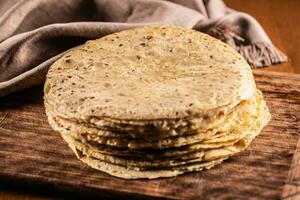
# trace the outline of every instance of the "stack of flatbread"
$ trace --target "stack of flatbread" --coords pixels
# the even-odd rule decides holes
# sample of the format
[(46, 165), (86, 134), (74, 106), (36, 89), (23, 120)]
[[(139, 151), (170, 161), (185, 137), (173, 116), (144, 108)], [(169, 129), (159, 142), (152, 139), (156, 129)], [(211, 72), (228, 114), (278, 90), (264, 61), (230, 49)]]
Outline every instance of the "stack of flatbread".
[(53, 129), (59, 132), (80, 160), (94, 168), (118, 177), (129, 179), (169, 177), (188, 172), (208, 169), (237, 153), (243, 151), (260, 132), (270, 118), (270, 114), (260, 91), (256, 87), (250, 67), (240, 55), (227, 45), (205, 34), (192, 30), (175, 26), (164, 25), (160, 26), (150, 26), (118, 32), (87, 43), (70, 51), (52, 65), (48, 73), (44, 89), (45, 107), (49, 122)]

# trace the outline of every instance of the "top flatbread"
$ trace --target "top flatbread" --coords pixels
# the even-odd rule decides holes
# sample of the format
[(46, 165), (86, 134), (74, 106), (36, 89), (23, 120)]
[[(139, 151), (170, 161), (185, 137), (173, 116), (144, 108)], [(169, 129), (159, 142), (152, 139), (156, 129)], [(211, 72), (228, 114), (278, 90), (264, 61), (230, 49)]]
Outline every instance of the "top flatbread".
[(69, 52), (52, 65), (48, 73), (45, 88), (45, 98), (57, 111), (71, 118), (87, 120), (94, 118), (100, 119), (133, 121), (144, 120), (175, 119), (193, 116), (201, 116), (208, 113), (212, 114), (223, 107), (235, 107), (241, 100), (250, 98), (254, 95), (255, 85), (250, 67), (240, 55), (227, 45), (205, 34), (192, 30), (174, 26), (164, 25), (162, 26), (151, 26), (119, 32), (93, 41), (89, 41), (82, 46)]

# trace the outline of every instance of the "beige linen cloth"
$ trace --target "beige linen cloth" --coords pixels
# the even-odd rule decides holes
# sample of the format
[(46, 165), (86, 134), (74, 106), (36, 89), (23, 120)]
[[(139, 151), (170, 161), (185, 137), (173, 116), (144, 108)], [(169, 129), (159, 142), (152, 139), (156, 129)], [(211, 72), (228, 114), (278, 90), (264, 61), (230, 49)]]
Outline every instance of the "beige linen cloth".
[(240, 52), (253, 67), (260, 67), (287, 61), (287, 57), (273, 45), (263, 29), (253, 17), (226, 7), (222, 0), (102, 0), (13, 0), (14, 4), (9, 0), (0, 0), (0, 97), (10, 93), (43, 83), (49, 66), (67, 50), (82, 44), (87, 40), (98, 38), (114, 32), (135, 27), (154, 24), (173, 24), (195, 29), (209, 34), (227, 43)]

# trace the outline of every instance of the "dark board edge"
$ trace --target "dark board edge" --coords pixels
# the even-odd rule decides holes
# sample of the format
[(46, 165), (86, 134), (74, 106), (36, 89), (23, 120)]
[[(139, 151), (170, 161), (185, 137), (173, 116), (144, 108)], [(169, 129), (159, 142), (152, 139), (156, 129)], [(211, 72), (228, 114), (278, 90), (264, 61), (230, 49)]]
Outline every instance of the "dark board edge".
[[(106, 188), (95, 188), (87, 186), (83, 186), (82, 189), (78, 188), (78, 185), (69, 184), (62, 182), (50, 182), (41, 178), (35, 178), (23, 176), (14, 177), (9, 175), (5, 175), (1, 174), (0, 176), (1, 184), (5, 185), (4, 189), (7, 188), (18, 188), (19, 191), (21, 187), (23, 191), (28, 192), (33, 192), (41, 194), (51, 194), (55, 193), (55, 197), (61, 197), (64, 199), (73, 199), (84, 198), (87, 196), (91, 199), (97, 199), (102, 198), (109, 200), (119, 199), (130, 200), (134, 199), (135, 200), (169, 200), (170, 198), (159, 196), (149, 195), (129, 192), (123, 191), (110, 190)], [(38, 188), (38, 190), (35, 189)], [(76, 191), (76, 193), (73, 192)]]

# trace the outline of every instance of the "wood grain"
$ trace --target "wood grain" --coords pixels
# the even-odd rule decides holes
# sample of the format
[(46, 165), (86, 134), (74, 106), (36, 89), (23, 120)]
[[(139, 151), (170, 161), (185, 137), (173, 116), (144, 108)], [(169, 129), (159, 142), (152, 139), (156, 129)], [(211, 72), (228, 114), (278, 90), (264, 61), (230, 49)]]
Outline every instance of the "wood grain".
[(257, 199), (277, 199), (281, 197), (290, 198), (300, 198), (299, 193), (299, 157), (300, 111), (300, 75), (287, 75), (280, 73), (267, 73), (258, 70), (255, 71), (257, 84), (264, 94), (272, 114), (272, 119), (269, 124), (251, 145), (248, 150), (237, 155), (213, 169), (198, 173), (191, 173), (181, 176), (172, 178), (155, 180), (135, 180), (131, 181), (115, 178), (95, 170), (81, 163), (73, 154), (58, 134), (52, 130), (48, 124), (44, 113), (41, 88), (32, 89), (0, 99), (0, 179), (11, 184), (19, 184), (23, 182), (37, 188), (41, 186), (69, 192), (74, 191), (100, 196), (133, 199), (158, 198), (181, 199), (245, 199), (245, 197), (253, 197)]

